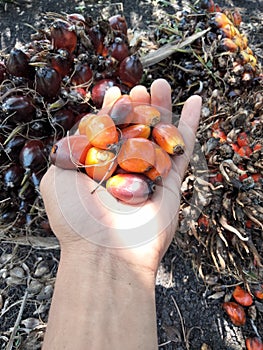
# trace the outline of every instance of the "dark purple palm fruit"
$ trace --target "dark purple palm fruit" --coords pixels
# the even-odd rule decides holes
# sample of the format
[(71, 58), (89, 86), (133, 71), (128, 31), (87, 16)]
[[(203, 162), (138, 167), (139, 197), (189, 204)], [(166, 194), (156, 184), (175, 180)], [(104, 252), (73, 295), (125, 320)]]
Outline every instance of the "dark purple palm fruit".
[(74, 31), (74, 26), (69, 23), (69, 22), (61, 20), (56, 20), (51, 27), (50, 32), (53, 49), (57, 50), (60, 49), (64, 49), (71, 53), (74, 51), (77, 45), (77, 34), (75, 30)]
[(52, 99), (56, 97), (57, 97), (61, 87), (61, 77), (59, 73), (54, 69), (50, 67), (46, 66), (47, 67), (42, 67), (37, 70), (36, 73), (36, 80), (35, 78), (36, 86), (36, 91), (42, 96), (47, 99)]
[(74, 61), (73, 56), (70, 52), (65, 49), (60, 49), (56, 52), (51, 54), (48, 58), (50, 62), (51, 67), (57, 71), (60, 75), (62, 78), (70, 73), (73, 67), (73, 63)]
[(43, 142), (39, 140), (35, 139), (36, 140), (31, 140), (27, 141), (20, 152), (19, 159), (21, 166), (25, 169), (26, 173), (31, 173), (31, 172), (39, 170), (47, 166), (47, 158), (45, 154), (45, 150)]
[(32, 80), (34, 77), (35, 71), (34, 67), (29, 65), (29, 58), (27, 54), (23, 51), (19, 49), (15, 48), (13, 48), (10, 53), (6, 61), (6, 67), (9, 74), (13, 75), (13, 76), (26, 78)]
[(51, 118), (50, 122), (54, 129), (56, 130), (57, 136), (62, 137), (60, 136), (65, 136), (67, 131), (71, 129), (74, 126), (75, 122), (75, 117), (72, 111), (68, 109), (64, 108), (63, 108), (54, 113), (54, 114)]
[(6, 139), (6, 143), (4, 147), (5, 154), (8, 156), (9, 160), (16, 161), (20, 158), (19, 157), (20, 152), (24, 145), (26, 141), (26, 140), (23, 136), (19, 135), (16, 135), (12, 137), (7, 141)]
[(114, 42), (110, 45), (109, 50), (109, 54), (118, 61), (120, 62), (126, 58), (129, 54), (129, 49), (127, 44), (123, 38), (118, 36), (116, 38), (115, 36)]
[(118, 14), (118, 15), (111, 16), (109, 19), (109, 23), (112, 29), (114, 29), (116, 31), (123, 33), (125, 35), (127, 35), (127, 30), (128, 28), (127, 23), (125, 17), (122, 16)]
[(0, 83), (2, 83), (5, 79), (7, 74), (7, 70), (5, 64), (2, 62), (0, 62)]
[(20, 185), (23, 179), (24, 175), (24, 169), (18, 164), (11, 164), (3, 173), (3, 181), (5, 189), (12, 188), (18, 188)]
[(33, 99), (28, 96), (14, 96), (7, 98), (4, 102), (1, 107), (3, 112), (8, 116), (8, 122), (13, 123), (25, 123), (29, 122), (35, 117), (36, 113), (36, 109), (33, 103)]
[(123, 84), (128, 85), (126, 86), (132, 87), (139, 83), (142, 77), (143, 73), (143, 67), (139, 57), (135, 54), (127, 57), (121, 62), (119, 67), (118, 74), (119, 78)]
[(74, 69), (74, 73), (71, 79), (71, 83), (74, 85), (78, 85), (76, 86), (90, 82), (93, 76), (93, 73), (90, 67), (87, 63), (80, 63), (76, 65)]
[(117, 85), (115, 81), (111, 79), (102, 79), (95, 84), (92, 89), (91, 96), (93, 103), (94, 104), (96, 108), (101, 108), (106, 91), (111, 87), (115, 85)]

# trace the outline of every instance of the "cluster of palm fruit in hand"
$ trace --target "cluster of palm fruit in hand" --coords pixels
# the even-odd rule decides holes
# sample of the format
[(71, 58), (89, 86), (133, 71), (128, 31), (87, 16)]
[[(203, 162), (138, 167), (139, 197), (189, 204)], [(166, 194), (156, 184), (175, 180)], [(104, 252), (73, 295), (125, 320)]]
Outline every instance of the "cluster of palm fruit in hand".
[(51, 24), (33, 34), (30, 42), (15, 48), (1, 57), (0, 68), (0, 97), (1, 101), (0, 118), (0, 184), (1, 190), (0, 203), (0, 223), (4, 225), (15, 222), (19, 225), (31, 221), (34, 214), (34, 204), (37, 200), (39, 183), (49, 164), (49, 154), (54, 143), (60, 139), (80, 120), (82, 116), (101, 106), (105, 92), (110, 87), (115, 85), (119, 87), (123, 93), (127, 92), (142, 79), (143, 68), (135, 47), (130, 47), (127, 32), (127, 24), (125, 18), (120, 15), (115, 15), (107, 19), (95, 22), (89, 17), (85, 17), (80, 14), (70, 14), (63, 16), (48, 14)]
[(129, 95), (123, 93), (113, 104), (106, 113), (104, 108), (97, 114), (92, 113), (84, 116), (79, 122), (77, 134), (62, 138), (52, 148), (50, 157), (52, 163), (58, 167), (66, 169), (84, 169), (88, 176), (97, 181), (98, 185), (93, 192), (102, 184), (106, 187), (107, 191), (117, 199), (129, 204), (141, 204), (151, 197), (156, 188), (155, 183), (160, 184), (168, 175), (172, 167), (171, 157), (184, 153), (185, 146), (183, 138), (176, 126), (166, 121), (165, 115), (152, 105), (135, 103)]

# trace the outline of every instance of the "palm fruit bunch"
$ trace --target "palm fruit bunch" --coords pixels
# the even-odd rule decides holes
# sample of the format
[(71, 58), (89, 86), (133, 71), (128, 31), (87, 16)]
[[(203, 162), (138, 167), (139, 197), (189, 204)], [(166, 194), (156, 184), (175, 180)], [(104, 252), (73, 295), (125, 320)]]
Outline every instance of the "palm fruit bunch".
[(37, 202), (39, 198), (39, 183), (49, 164), (49, 155), (53, 144), (63, 137), (81, 118), (85, 114), (100, 108), (102, 103), (105, 92), (108, 88), (115, 85), (119, 87), (123, 93), (127, 92), (142, 79), (143, 69), (138, 53), (138, 47), (130, 46), (127, 34), (127, 23), (124, 17), (118, 14), (106, 19), (94, 21), (91, 17), (76, 13), (64, 15), (48, 14), (44, 17), (45, 27), (32, 34), (31, 41), (19, 47), (15, 47), (8, 53), (2, 55), (0, 65), (0, 97), (1, 101), (0, 116), (0, 184), (1, 188), (0, 209), (0, 225), (7, 225), (20, 226), (26, 223), (31, 223), (37, 212)]
[[(194, 3), (193, 7), (186, 7), (175, 14), (165, 23), (161, 23), (155, 30), (153, 39), (159, 48), (151, 60), (142, 59), (148, 77), (156, 78), (162, 69), (163, 76), (167, 76), (172, 88), (172, 97), (175, 114), (186, 99), (194, 93), (201, 95), (203, 100), (202, 114), (197, 136), (198, 141), (207, 164), (207, 172), (195, 167), (194, 160), (200, 161), (197, 153), (193, 159), (193, 164), (188, 168), (182, 188), (182, 203), (178, 230), (174, 238), (187, 252), (191, 251), (195, 265), (204, 278), (212, 271), (234, 275), (238, 280), (251, 273), (255, 279), (262, 280), (262, 248), (263, 166), (262, 162), (263, 148), (262, 138), (263, 102), (262, 93), (263, 79), (260, 45), (250, 45), (248, 37), (242, 33), (246, 26), (237, 10), (220, 8), (213, 0), (201, 0)], [(169, 57), (165, 55), (165, 51), (170, 51)]]
[(98, 182), (98, 186), (92, 191), (93, 194), (99, 185), (104, 185), (109, 193), (119, 200), (132, 205), (141, 204), (150, 199), (158, 184), (167, 177), (172, 166), (171, 156), (179, 155), (184, 153), (185, 146), (183, 138), (176, 126), (170, 123), (166, 123), (160, 111), (152, 105), (134, 103), (129, 95), (123, 94), (116, 100), (107, 113), (99, 112), (98, 114), (90, 113), (82, 118), (78, 126), (78, 134), (65, 137), (59, 140), (52, 148), (50, 157), (52, 164), (65, 169), (76, 169), (85, 171), (89, 177)]
[[(159, 72), (158, 63), (164, 75), (170, 77), (174, 92), (173, 98), (175, 103), (185, 99), (194, 93), (205, 94), (210, 93), (211, 86), (222, 89), (227, 96), (232, 97), (240, 95), (248, 88), (257, 86), (262, 79), (262, 73), (260, 61), (249, 45), (248, 37), (243, 33), (241, 27), (242, 19), (241, 15), (237, 9), (220, 8), (213, 0), (201, 0), (195, 3), (193, 7), (179, 11), (167, 22), (157, 26), (153, 33), (153, 42), (160, 47), (160, 51), (153, 60), (142, 60), (145, 69), (150, 77), (155, 79)], [(164, 48), (169, 52), (169, 58), (161, 49)]]

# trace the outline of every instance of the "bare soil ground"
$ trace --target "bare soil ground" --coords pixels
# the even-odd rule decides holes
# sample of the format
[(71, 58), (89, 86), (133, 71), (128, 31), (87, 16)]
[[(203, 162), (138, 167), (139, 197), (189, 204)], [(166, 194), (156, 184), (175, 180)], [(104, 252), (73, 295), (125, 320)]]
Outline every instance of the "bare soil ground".
[[(256, 312), (256, 316), (249, 321), (244, 327), (234, 327), (222, 309), (222, 302), (225, 296), (230, 295), (237, 280), (230, 274), (220, 274), (211, 266), (207, 271), (207, 282), (201, 278), (192, 258), (194, 251), (188, 252), (180, 248), (174, 241), (167, 252), (160, 267), (156, 283), (156, 304), (158, 323), (159, 348), (163, 350), (210, 350), (240, 350), (245, 349), (245, 337), (257, 335), (263, 337), (263, 304), (258, 302), (257, 307), (251, 310)], [(12, 349), (33, 350), (40, 349), (46, 325), (56, 274), (60, 254), (58, 245), (51, 232), (47, 240), (25, 243), (15, 239), (15, 231), (11, 240), (1, 238), (0, 257), (0, 349)], [(42, 0), (27, 1), (18, 0), (11, 3), (0, 4), (0, 49), (7, 52), (19, 42), (24, 43), (30, 41), (30, 36), (34, 31), (33, 27), (39, 26), (43, 20), (43, 13), (47, 12), (66, 13), (81, 11), (85, 6), (95, 17), (102, 9), (107, 16), (105, 2), (96, 2), (96, 6), (90, 1), (64, 1)], [(188, 1), (160, 1), (136, 0), (132, 2), (125, 0), (121, 3), (106, 8), (110, 11), (117, 6), (122, 6), (130, 27), (139, 32), (152, 31), (159, 15), (166, 16), (180, 9), (184, 9)], [(258, 52), (262, 54), (262, 29), (263, 19), (262, 14), (263, 6), (260, 0), (241, 1), (235, 0), (219, 1), (220, 5), (239, 9), (243, 16), (243, 28), (248, 34), (250, 42), (257, 44)]]

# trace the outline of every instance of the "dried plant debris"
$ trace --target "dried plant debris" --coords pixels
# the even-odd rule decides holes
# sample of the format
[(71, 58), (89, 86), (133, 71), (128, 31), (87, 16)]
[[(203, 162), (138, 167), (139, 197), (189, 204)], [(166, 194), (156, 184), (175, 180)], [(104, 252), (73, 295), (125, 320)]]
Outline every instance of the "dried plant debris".
[[(246, 279), (252, 283), (263, 278), (262, 264), (263, 252), (262, 242), (263, 234), (263, 215), (262, 128), (263, 118), (262, 109), (263, 77), (261, 60), (254, 52), (248, 38), (240, 29), (241, 17), (237, 10), (220, 8), (211, 1), (200, 1), (191, 10), (182, 12), (170, 17), (170, 22), (156, 27), (153, 40), (161, 47), (155, 52), (149, 52), (141, 61), (147, 62), (149, 55), (152, 63), (155, 56), (155, 65), (149, 65), (146, 69), (151, 78), (157, 77), (161, 69), (172, 85), (174, 109), (179, 111), (182, 103), (192, 94), (200, 94), (203, 99), (202, 117), (197, 137), (207, 163), (207, 178), (201, 177), (189, 167), (183, 186), (183, 194), (180, 226), (175, 239), (188, 252), (194, 251), (193, 257), (201, 275), (205, 276), (205, 271), (213, 266), (218, 271), (235, 276), (239, 280)], [(162, 55), (163, 51), (168, 46), (172, 52), (168, 58)], [(194, 37), (197, 32), (203, 34), (194, 41), (186, 39)], [(195, 200), (190, 202), (194, 194)]]

